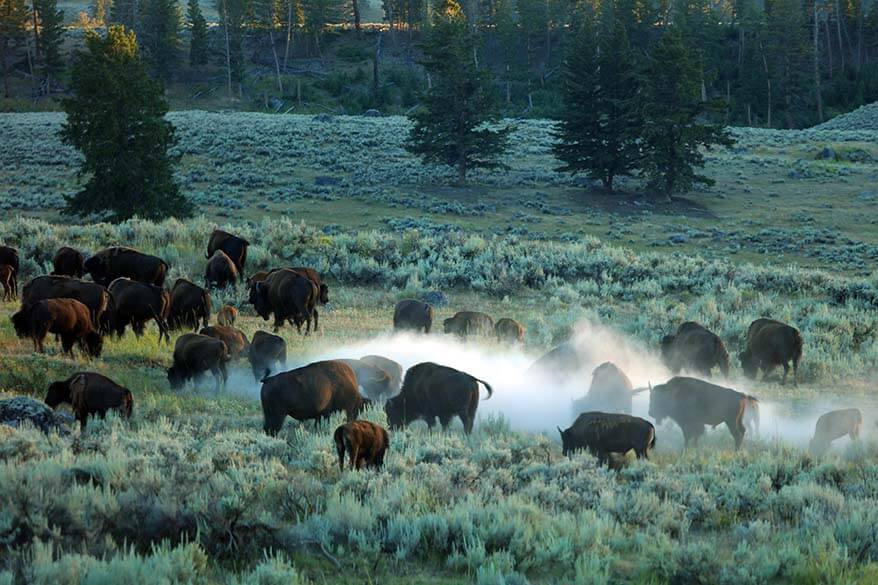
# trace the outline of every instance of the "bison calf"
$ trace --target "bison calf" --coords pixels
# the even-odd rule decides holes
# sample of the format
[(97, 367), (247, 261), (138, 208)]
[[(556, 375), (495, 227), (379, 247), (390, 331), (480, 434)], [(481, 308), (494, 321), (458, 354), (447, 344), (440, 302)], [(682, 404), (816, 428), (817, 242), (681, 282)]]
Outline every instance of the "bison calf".
[(248, 356), (255, 379), (258, 382), (271, 375), (273, 367), (286, 365), (286, 344), (283, 338), (263, 331), (257, 331), (253, 336), (248, 352)]
[(65, 380), (54, 382), (49, 386), (45, 401), (50, 408), (55, 408), (62, 403), (70, 403), (82, 429), (84, 429), (89, 416), (96, 415), (104, 418), (108, 410), (116, 410), (127, 419), (131, 417), (133, 405), (132, 393), (127, 389), (117, 384), (105, 376), (95, 373), (77, 373)]
[(207, 264), (205, 272), (205, 283), (208, 288), (226, 288), (230, 286), (234, 289), (239, 276), (238, 270), (235, 264), (229, 256), (221, 250), (217, 250), (212, 255)]
[(406, 299), (397, 303), (394, 310), (393, 321), (393, 326), (395, 331), (409, 331), (422, 332), (429, 334), (431, 330), (434, 316), (433, 308), (429, 304), (419, 301), (410, 299)]
[(231, 358), (237, 358), (244, 354), (249, 349), (250, 343), (243, 332), (233, 327), (215, 326), (209, 326), (200, 330), (200, 334), (205, 336), (214, 338), (223, 341), (226, 345)]
[(238, 313), (237, 309), (229, 305), (225, 305), (217, 312), (217, 322), (220, 326), (229, 327), (234, 326)]
[(72, 299), (47, 299), (26, 306), (11, 317), (16, 334), (21, 338), (30, 338), (33, 342), (35, 350), (44, 353), (44, 342), (48, 333), (53, 333), (60, 337), (64, 353), (72, 353), (73, 345), (78, 344), (82, 350), (92, 357), (99, 357), (102, 351), (103, 339), (93, 325), (88, 308), (80, 302)]
[(856, 408), (848, 408), (829, 412), (821, 415), (816, 424), (814, 437), (810, 441), (810, 450), (817, 455), (827, 451), (833, 441), (845, 435), (849, 436), (852, 441), (858, 440), (862, 423), (862, 412)]
[(648, 451), (656, 446), (655, 429), (651, 423), (641, 418), (625, 414), (597, 412), (587, 412), (580, 415), (571, 427), (566, 430), (557, 429), (561, 436), (563, 453), (566, 457), (577, 450), (585, 449), (597, 456), (599, 465), (609, 461), (609, 454), (614, 453), (624, 454), (631, 450), (635, 451), (637, 458), (648, 458)]
[(380, 469), (383, 465), (385, 453), (390, 444), (388, 432), (381, 426), (368, 421), (356, 420), (339, 426), (333, 433), (339, 459), (339, 469), (343, 472), (345, 451), (347, 452), (350, 462), (350, 468), (359, 470), (365, 464)]
[(526, 330), (524, 326), (519, 322), (510, 318), (500, 318), (494, 326), (494, 332), (496, 337), (499, 342), (512, 343), (523, 343)]
[(494, 330), (494, 326), (493, 319), (488, 315), (484, 313), (471, 311), (462, 311), (455, 314), (454, 316), (443, 321), (444, 331), (447, 334), (453, 334), (464, 340), (471, 335), (490, 335)]
[(178, 389), (197, 376), (208, 371), (212, 372), (215, 378), (215, 389), (217, 393), (225, 384), (228, 376), (225, 364), (229, 361), (229, 352), (225, 343), (221, 340), (199, 334), (189, 333), (181, 336), (177, 339), (173, 355), (173, 365), (167, 370), (167, 378), (172, 389)]

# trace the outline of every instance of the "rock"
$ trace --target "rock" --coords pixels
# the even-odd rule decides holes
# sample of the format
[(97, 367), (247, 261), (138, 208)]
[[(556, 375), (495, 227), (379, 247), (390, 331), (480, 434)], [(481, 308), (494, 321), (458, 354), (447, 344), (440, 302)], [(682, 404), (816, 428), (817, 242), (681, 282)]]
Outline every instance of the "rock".
[(682, 234), (674, 234), (669, 237), (669, 241), (674, 244), (685, 244), (689, 242), (689, 236)]
[(430, 291), (424, 295), (422, 300), (427, 303), (434, 307), (443, 307), (449, 304), (448, 298), (446, 294), (440, 291)]
[(54, 431), (65, 436), (70, 433), (69, 425), (71, 418), (56, 413), (45, 404), (28, 397), (16, 397), (0, 401), (0, 423), (17, 429), (24, 421), (29, 421), (37, 428), (47, 434)]
[(335, 186), (340, 184), (341, 180), (337, 177), (325, 176), (316, 176), (314, 181), (316, 186)]
[(367, 109), (362, 115), (365, 117), (381, 117), (381, 114), (382, 115), (380, 111), (376, 109)]
[(322, 114), (315, 115), (311, 120), (315, 122), (325, 123), (334, 121), (334, 117), (327, 113), (320, 113)]
[(271, 97), (268, 102), (270, 108), (276, 112), (280, 110), (284, 105), (285, 102), (281, 99), (277, 97)]

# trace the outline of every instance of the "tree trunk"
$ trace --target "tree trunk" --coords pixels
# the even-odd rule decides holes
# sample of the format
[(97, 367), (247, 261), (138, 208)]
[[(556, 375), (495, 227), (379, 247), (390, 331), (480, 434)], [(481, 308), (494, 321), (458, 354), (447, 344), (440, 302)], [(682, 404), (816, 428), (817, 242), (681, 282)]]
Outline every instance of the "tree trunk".
[(613, 193), (614, 191), (613, 182), (614, 184), (614, 176), (611, 174), (607, 174), (602, 181), (604, 190), (608, 193)]
[(278, 89), (282, 96), (284, 91), (283, 86), (281, 72), (279, 56), (275, 44), (273, 34), (273, 24), (269, 24), (269, 37), (275, 64), (276, 73)]
[(37, 11), (35, 5), (35, 0), (32, 0), (31, 9), (32, 7), (33, 38), (34, 36), (34, 56), (37, 60), (39, 56), (39, 43), (38, 20), (38, 16)]
[(7, 99), (10, 97), (9, 76), (8, 65), (7, 61), (8, 41), (4, 38), (0, 43), (0, 66), (2, 66), (3, 81), (4, 87), (4, 95)]
[(841, 16), (840, 12), (839, 5), (840, 0), (835, 0), (835, 5), (837, 32), (839, 50), (841, 57), (841, 68), (843, 72), (845, 68), (845, 55), (843, 41), (842, 37), (841, 20)]
[(466, 185), (466, 180), (467, 168), (466, 157), (461, 153), (458, 158), (458, 166), (457, 164), (458, 175), (457, 186), (462, 187)]
[(819, 17), (817, 0), (814, 0), (814, 7), (813, 42), (813, 57), (814, 75), (815, 91), (817, 103), (818, 122), (823, 122), (823, 110), (821, 86), (819, 66)]
[(359, 4), (358, 0), (352, 0), (352, 9), (354, 21), (354, 27), (356, 31), (360, 31), (361, 27), (361, 18), (360, 13)]
[(225, 42), (226, 61), (227, 71), (227, 81), (228, 95), (230, 99), (233, 97), (231, 63), (230, 53), (229, 24), (229, 16), (225, 0), (223, 0), (223, 23)]
[(373, 62), (373, 93), (377, 98), (380, 84), (379, 73), (379, 67), (381, 55), (383, 35), (379, 30), (376, 43), (376, 47)]
[(824, 36), (826, 40), (827, 47), (828, 71), (828, 76), (831, 81), (834, 76), (833, 69), (834, 71), (834, 63), (832, 45), (831, 36), (828, 22), (828, 18), (823, 20), (824, 28)]
[(293, 38), (293, 27), (292, 23), (293, 19), (293, 4), (294, 0), (288, 0), (288, 15), (287, 30), (283, 64), (283, 70), (286, 71), (290, 50)]
[(764, 71), (766, 77), (767, 89), (767, 127), (772, 128), (772, 86), (763, 44), (760, 41), (760, 50), (762, 58)]

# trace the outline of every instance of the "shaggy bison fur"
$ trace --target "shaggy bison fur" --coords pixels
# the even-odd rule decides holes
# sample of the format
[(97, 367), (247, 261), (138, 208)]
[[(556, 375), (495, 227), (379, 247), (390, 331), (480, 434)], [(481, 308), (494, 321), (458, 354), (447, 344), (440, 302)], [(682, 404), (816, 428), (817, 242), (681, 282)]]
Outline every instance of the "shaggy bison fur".
[(65, 380), (51, 383), (44, 402), (51, 408), (55, 408), (62, 403), (69, 403), (74, 411), (76, 420), (80, 421), (81, 428), (85, 428), (88, 417), (94, 415), (104, 418), (108, 410), (116, 410), (127, 419), (131, 417), (133, 406), (133, 399), (131, 391), (119, 385), (103, 375), (89, 372), (85, 373), (81, 372), (73, 375)]
[(339, 469), (343, 472), (345, 452), (347, 452), (350, 463), (350, 469), (361, 469), (364, 464), (379, 469), (383, 466), (384, 459), (386, 451), (390, 444), (389, 437), (387, 430), (377, 424), (362, 420), (355, 420), (339, 426), (334, 433), (334, 439), (339, 459)]

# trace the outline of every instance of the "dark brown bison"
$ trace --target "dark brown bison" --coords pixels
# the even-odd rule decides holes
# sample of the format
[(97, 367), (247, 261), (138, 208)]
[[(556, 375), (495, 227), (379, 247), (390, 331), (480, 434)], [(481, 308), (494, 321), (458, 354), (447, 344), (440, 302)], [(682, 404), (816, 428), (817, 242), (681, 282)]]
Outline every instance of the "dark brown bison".
[(235, 275), (243, 280), (249, 242), (245, 239), (234, 235), (219, 229), (215, 229), (211, 235), (208, 245), (206, 257), (208, 259), (212, 258), (217, 250), (222, 251), (233, 263), (236, 269)]
[(245, 354), (249, 349), (250, 343), (245, 334), (240, 330), (233, 327), (215, 326), (209, 326), (202, 329), (199, 333), (206, 336), (221, 340), (226, 344), (231, 358), (237, 358)]
[(211, 295), (207, 290), (184, 278), (176, 280), (170, 292), (170, 308), (167, 322), (170, 330), (190, 329), (196, 331), (200, 326), (207, 327), (210, 321), (212, 305)]
[(623, 371), (611, 362), (604, 362), (593, 371), (591, 384), (586, 396), (573, 402), (574, 415), (587, 411), (599, 411), (613, 413), (631, 414), (632, 406), (633, 386)]
[(45, 401), (48, 406), (54, 409), (61, 403), (66, 403), (70, 404), (83, 430), (89, 416), (96, 415), (103, 419), (109, 410), (116, 410), (127, 419), (131, 417), (133, 406), (133, 400), (132, 393), (126, 388), (122, 387), (103, 375), (89, 372), (82, 372), (71, 375), (67, 380), (53, 382), (49, 386)]
[(92, 357), (99, 357), (102, 351), (103, 339), (93, 324), (87, 307), (79, 301), (72, 299), (46, 299), (25, 306), (11, 317), (16, 334), (21, 338), (30, 338), (33, 342), (36, 351), (44, 352), (44, 341), (49, 332), (60, 338), (63, 351), (72, 355), (73, 345), (78, 344), (82, 350)]
[(524, 326), (519, 322), (510, 318), (501, 318), (494, 324), (494, 334), (499, 342), (512, 343), (523, 343), (526, 330)]
[(272, 314), (274, 318), (274, 328), (277, 332), (285, 321), (291, 321), (301, 334), (301, 323), (307, 323), (306, 334), (310, 333), (312, 317), (314, 321), (314, 330), (317, 331), (319, 326), (319, 316), (316, 307), (317, 297), (319, 292), (315, 284), (310, 280), (296, 272), (289, 269), (281, 269), (272, 273), (262, 282), (255, 282), (251, 291), (250, 299), (259, 315), (267, 321)]
[(79, 251), (70, 247), (65, 246), (60, 248), (56, 253), (53, 260), (53, 268), (52, 275), (58, 275), (82, 278), (85, 272), (85, 268), (84, 264), (85, 260), (83, 254)]
[(109, 291), (113, 301), (113, 313), (110, 319), (110, 328), (119, 338), (124, 335), (126, 327), (130, 325), (136, 336), (141, 337), (144, 333), (146, 323), (150, 320), (154, 320), (158, 328), (160, 342), (163, 338), (170, 344), (170, 334), (168, 329), (167, 320), (170, 313), (171, 300), (168, 291), (158, 286), (136, 281), (126, 278), (118, 278), (110, 284)]
[(17, 286), (17, 281), (13, 267), (9, 265), (4, 264), (0, 266), (0, 284), (2, 284), (3, 290), (2, 301), (12, 301), (16, 299), (18, 295)]
[(386, 357), (375, 355), (369, 355), (360, 358), (361, 361), (379, 368), (386, 372), (390, 379), (391, 395), (395, 395), (401, 388), (403, 375), (403, 369), (400, 364)]
[(227, 346), (220, 340), (210, 337), (193, 333), (188, 333), (179, 337), (176, 342), (173, 354), (173, 365), (167, 370), (167, 378), (172, 389), (178, 389), (198, 376), (209, 371), (215, 376), (215, 388), (217, 392), (224, 386), (228, 377), (226, 365), (230, 358)]
[(352, 368), (355, 373), (356, 378), (362, 394), (371, 400), (382, 400), (390, 396), (394, 391), (391, 378), (385, 370), (360, 360), (354, 359), (342, 359), (338, 361), (344, 362)]
[(311, 363), (303, 367), (274, 375), (264, 379), (261, 390), (261, 400), (264, 417), (264, 431), (270, 435), (276, 435), (282, 426), (287, 415), (299, 421), (314, 420), (316, 425), (334, 413), (341, 411), (345, 412), (348, 421), (355, 420), (365, 403), (357, 387), (356, 377), (349, 365), (339, 361), (331, 360)]
[(125, 247), (112, 247), (99, 251), (85, 261), (84, 266), (85, 272), (89, 273), (96, 283), (107, 286), (118, 278), (127, 278), (135, 281), (158, 286), (163, 286), (169, 269), (168, 264), (160, 258)]
[(339, 426), (334, 433), (334, 439), (339, 459), (339, 469), (343, 472), (345, 451), (347, 452), (350, 462), (350, 469), (361, 469), (364, 464), (379, 469), (383, 466), (384, 459), (386, 451), (390, 444), (388, 432), (378, 424), (362, 420), (355, 420)]
[(273, 368), (278, 366), (282, 369), (286, 364), (286, 343), (283, 338), (263, 331), (258, 331), (253, 335), (248, 352), (248, 356), (255, 379), (259, 381), (271, 375)]
[(393, 320), (393, 326), (395, 331), (409, 331), (422, 332), (429, 334), (432, 327), (434, 312), (432, 306), (426, 303), (419, 301), (410, 299), (406, 299), (398, 302), (395, 306)]
[(661, 351), (663, 360), (666, 366), (675, 374), (683, 370), (688, 370), (704, 376), (710, 376), (712, 368), (717, 367), (725, 377), (729, 372), (729, 355), (722, 340), (716, 335), (698, 323), (689, 321), (681, 324), (675, 334), (665, 336), (661, 342)]
[(558, 429), (561, 436), (563, 453), (567, 457), (577, 450), (587, 450), (598, 458), (598, 465), (608, 462), (610, 453), (624, 454), (633, 449), (638, 459), (648, 457), (648, 452), (655, 447), (656, 442), (654, 425), (644, 419), (626, 414), (597, 412), (592, 411), (581, 414), (567, 430)]
[(666, 383), (652, 388), (650, 393), (649, 414), (660, 425), (665, 418), (670, 418), (681, 427), (684, 437), (684, 449), (691, 442), (695, 445), (705, 430), (705, 425), (717, 426), (725, 423), (735, 441), (736, 449), (741, 447), (746, 430), (743, 420), (747, 404), (747, 396), (734, 390), (689, 377), (674, 377)]
[(567, 342), (554, 348), (535, 361), (529, 368), (527, 372), (529, 376), (544, 376), (556, 381), (562, 381), (580, 374), (587, 364), (584, 356), (576, 348), (573, 343)]
[(216, 250), (208, 261), (205, 272), (205, 285), (209, 288), (226, 288), (230, 286), (235, 289), (238, 278), (238, 272), (233, 260), (221, 250)]
[(93, 324), (104, 333), (108, 332), (108, 314), (112, 307), (112, 300), (106, 288), (96, 283), (88, 282), (65, 276), (49, 276), (38, 276), (25, 285), (22, 291), (22, 303), (23, 307), (41, 300), (57, 298), (68, 298), (76, 300), (82, 303), (88, 308)]
[(863, 420), (861, 411), (855, 407), (827, 412), (820, 416), (816, 423), (814, 436), (810, 442), (810, 450), (816, 454), (821, 454), (828, 450), (833, 441), (845, 435), (849, 436), (852, 441), (858, 441)]
[(789, 362), (792, 362), (794, 384), (798, 386), (798, 368), (803, 352), (803, 340), (798, 330), (781, 322), (769, 319), (758, 319), (752, 323), (748, 330), (745, 350), (739, 356), (743, 371), (748, 378), (755, 379), (760, 369), (764, 377), (779, 364), (784, 370), (782, 382), (785, 385), (789, 371)]
[[(285, 268), (291, 270), (307, 278), (313, 282), (318, 290), (318, 304), (326, 306), (329, 302), (329, 287), (324, 283), (320, 274), (315, 269), (308, 267), (294, 266)], [(268, 271), (261, 271), (254, 274), (247, 279), (247, 286), (252, 291), (253, 284), (257, 282), (264, 282), (271, 274), (283, 269), (278, 268)]]
[(237, 309), (229, 305), (225, 305), (217, 312), (217, 323), (222, 326), (234, 326), (238, 313)]
[(488, 315), (484, 313), (471, 311), (459, 311), (454, 316), (443, 321), (444, 332), (447, 334), (453, 334), (464, 340), (471, 335), (489, 335), (493, 333), (494, 327), (493, 319)]
[(444, 428), (447, 428), (453, 418), (457, 415), (462, 420), (465, 432), (469, 434), (473, 427), (479, 399), (478, 383), (483, 383), (488, 393), (487, 399), (491, 397), (493, 390), (487, 383), (467, 373), (448, 367), (429, 362), (425, 362), (412, 366), (406, 373), (400, 394), (387, 401), (385, 408), (390, 425), (397, 428), (408, 424), (418, 419), (424, 419), (428, 426), (432, 428), (437, 417)]
[(12, 267), (15, 275), (17, 276), (20, 270), (20, 262), (18, 250), (12, 247), (4, 245), (0, 245), (0, 265), (8, 265)]

